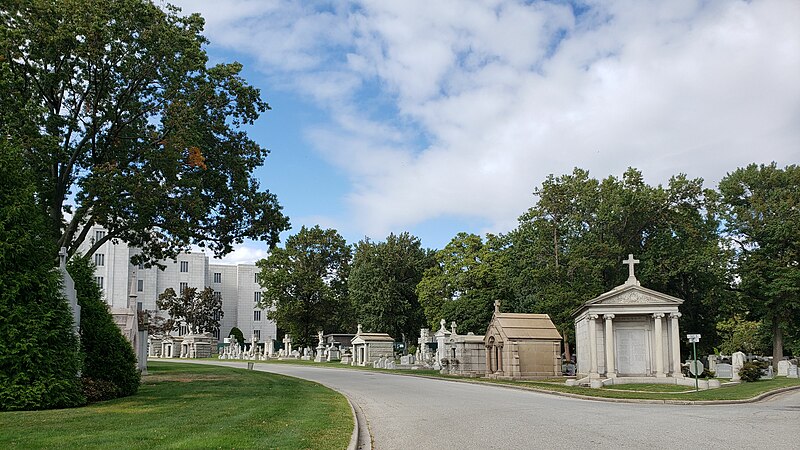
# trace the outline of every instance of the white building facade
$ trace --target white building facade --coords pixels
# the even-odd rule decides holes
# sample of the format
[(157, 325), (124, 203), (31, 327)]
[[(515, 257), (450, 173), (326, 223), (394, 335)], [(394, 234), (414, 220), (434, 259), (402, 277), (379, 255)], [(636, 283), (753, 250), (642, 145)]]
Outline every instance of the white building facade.
[[(152, 312), (159, 312), (156, 302), (158, 296), (168, 288), (173, 288), (177, 294), (186, 288), (196, 288), (200, 291), (209, 286), (222, 300), (223, 317), (220, 323), (220, 330), (214, 335), (218, 339), (228, 336), (232, 328), (238, 327), (248, 342), (254, 334), (260, 342), (276, 338), (276, 324), (266, 318), (267, 310), (256, 306), (263, 293), (257, 280), (258, 268), (253, 264), (226, 265), (209, 263), (209, 257), (202, 253), (181, 253), (176, 260), (160, 261), (166, 267), (163, 271), (157, 267), (147, 268), (131, 265), (130, 258), (139, 253), (138, 249), (130, 247), (122, 242), (114, 243), (107, 240), (92, 257), (97, 267), (95, 274), (97, 283), (102, 289), (105, 301), (113, 308), (121, 308), (127, 305), (131, 282), (136, 284), (134, 290), (142, 309)], [(79, 252), (85, 253), (95, 240), (105, 236), (105, 230), (99, 227), (92, 227), (89, 239), (80, 246)], [(181, 329), (178, 334), (185, 334), (189, 330)], [(160, 311), (161, 317), (167, 317), (167, 313)]]

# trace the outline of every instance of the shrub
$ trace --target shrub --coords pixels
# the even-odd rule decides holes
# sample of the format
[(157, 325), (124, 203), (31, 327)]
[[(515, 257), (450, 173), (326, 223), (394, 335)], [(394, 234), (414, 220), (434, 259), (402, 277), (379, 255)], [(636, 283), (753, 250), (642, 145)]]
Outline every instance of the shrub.
[(85, 403), (78, 377), (80, 362), (77, 338), (73, 331), (72, 313), (61, 292), (61, 274), (53, 267), (56, 260), (55, 243), (42, 211), (36, 204), (33, 185), (23, 166), (21, 153), (11, 147), (6, 139), (0, 139), (0, 237), (0, 410), (23, 410), (74, 407)]
[(757, 381), (761, 378), (762, 374), (762, 369), (766, 368), (766, 365), (762, 363), (753, 361), (755, 362), (750, 362), (744, 363), (743, 367), (739, 371), (739, 375), (742, 380), (748, 382), (752, 382)]
[(118, 397), (118, 388), (114, 383), (104, 380), (98, 380), (84, 376), (81, 380), (84, 394), (89, 402), (94, 402), (113, 399)]
[[(94, 279), (95, 266), (88, 258), (77, 255), (70, 259), (68, 269), (74, 281), (81, 310), (81, 348), (84, 355), (83, 377), (91, 381), (82, 383), (85, 390), (88, 385), (92, 391), (86, 391), (87, 398), (95, 398), (95, 387), (102, 383), (103, 399), (133, 395), (138, 391), (140, 376), (137, 366), (136, 356), (132, 346), (114, 322), (106, 304), (102, 299), (102, 294)], [(113, 393), (109, 398), (107, 390)], [(110, 383), (113, 389), (105, 384)]]

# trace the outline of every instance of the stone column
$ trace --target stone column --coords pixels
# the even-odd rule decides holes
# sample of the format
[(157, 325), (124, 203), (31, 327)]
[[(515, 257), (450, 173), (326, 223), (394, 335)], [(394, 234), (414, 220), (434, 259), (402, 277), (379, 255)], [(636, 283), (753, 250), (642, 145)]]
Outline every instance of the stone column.
[(615, 362), (615, 356), (613, 336), (613, 328), (612, 321), (616, 315), (613, 314), (604, 314), (603, 317), (605, 321), (605, 342), (606, 364), (606, 377), (611, 378), (616, 377)]
[(589, 376), (593, 378), (599, 378), (597, 356), (596, 325), (596, 321), (599, 316), (594, 314), (588, 316), (589, 333), (590, 359), (590, 371)]
[(671, 331), (671, 338), (670, 349), (672, 361), (672, 376), (676, 378), (682, 378), (683, 376), (681, 369), (680, 345), (678, 319), (682, 316), (680, 312), (670, 313)]
[(665, 377), (664, 366), (663, 337), (662, 320), (665, 316), (664, 313), (655, 313), (653, 316), (655, 323), (655, 346), (656, 368), (656, 377)]
[(497, 346), (497, 368), (496, 372), (500, 375), (504, 375), (503, 356), (503, 347), (502, 343), (498, 343)]
[(486, 366), (486, 373), (487, 375), (493, 373), (492, 369), (491, 360), (491, 347), (487, 345), (485, 348), (486, 360), (485, 358)]

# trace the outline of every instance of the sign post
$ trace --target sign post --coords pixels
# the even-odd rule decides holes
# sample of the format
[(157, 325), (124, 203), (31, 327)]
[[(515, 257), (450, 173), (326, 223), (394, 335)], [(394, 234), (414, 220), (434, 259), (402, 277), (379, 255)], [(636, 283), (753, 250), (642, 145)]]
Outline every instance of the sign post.
[(696, 355), (696, 343), (699, 342), (701, 335), (699, 334), (687, 334), (688, 341), (692, 343), (693, 349), (693, 362), (694, 368), (693, 372), (695, 376), (696, 391), (699, 391), (699, 381), (698, 383), (699, 370), (698, 363)]

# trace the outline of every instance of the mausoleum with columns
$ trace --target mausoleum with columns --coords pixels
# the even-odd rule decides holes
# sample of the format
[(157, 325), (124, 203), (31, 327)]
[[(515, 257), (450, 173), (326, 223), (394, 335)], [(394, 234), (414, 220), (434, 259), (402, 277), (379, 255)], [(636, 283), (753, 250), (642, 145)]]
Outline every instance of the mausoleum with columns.
[(639, 262), (630, 255), (623, 263), (629, 265), (629, 276), (625, 283), (584, 303), (573, 315), (576, 334), (577, 384), (589, 384), (593, 387), (612, 384), (644, 382), (684, 384), (681, 369), (679, 323), (680, 314), (679, 310), (682, 300), (641, 286), (634, 273), (634, 264)]

